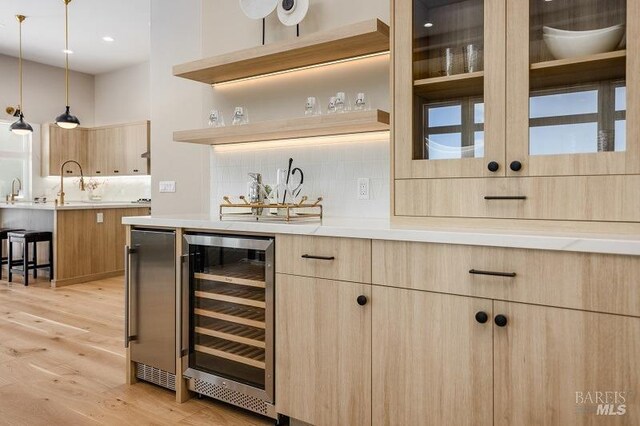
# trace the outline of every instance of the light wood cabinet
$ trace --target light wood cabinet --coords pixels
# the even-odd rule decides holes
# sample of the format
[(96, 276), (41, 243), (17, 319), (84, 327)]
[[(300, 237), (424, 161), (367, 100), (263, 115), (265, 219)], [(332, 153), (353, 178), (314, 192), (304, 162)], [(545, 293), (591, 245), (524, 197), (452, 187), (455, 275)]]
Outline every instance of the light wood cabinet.
[[(373, 394), (373, 426), (436, 425), (491, 425), (493, 421), (493, 377), (492, 304), (491, 300), (471, 298), (391, 288), (374, 287), (372, 300)], [(479, 323), (474, 317), (479, 313), (485, 313), (486, 323)]]
[[(150, 174), (150, 162), (148, 158), (142, 158), (142, 154), (148, 153), (150, 149), (150, 125), (148, 121), (85, 129), (63, 130), (54, 125), (49, 126), (49, 133), (45, 137), (43, 145), (43, 158), (48, 158), (49, 170), (43, 170), (43, 175), (56, 175), (55, 170), (59, 174), (59, 164), (54, 171), (52, 167), (63, 159), (69, 159), (73, 156), (80, 158), (79, 162), (83, 165), (85, 175), (92, 176), (122, 176), (145, 175)], [(69, 167), (71, 171), (70, 176), (79, 175), (77, 168)]]
[[(640, 289), (636, 278), (640, 268), (640, 256), (630, 256), (489, 247), (386, 241), (374, 241), (372, 249), (373, 257), (378, 260), (373, 264), (373, 284), (528, 303), (626, 315), (640, 316)], [(513, 274), (513, 276), (501, 276), (497, 274)]]
[(276, 246), (276, 256), (278, 260), (276, 267), (277, 272), (288, 274), (366, 283), (371, 283), (371, 241), (363, 239), (318, 237), (299, 235), (278, 235)]
[(277, 274), (276, 295), (276, 403), (278, 412), (317, 426), (353, 425), (371, 425), (371, 306), (368, 302), (362, 306), (357, 302), (360, 295), (371, 299), (371, 289), (369, 285)]
[[(575, 0), (560, 2), (525, 0), (485, 0), (443, 1), (393, 0), (393, 121), (392, 125), (393, 181), (392, 215), (399, 217), (486, 218), (523, 220), (580, 221), (593, 223), (594, 229), (606, 229), (606, 222), (640, 222), (640, 216), (632, 212), (637, 198), (630, 192), (640, 171), (640, 51), (640, 0)], [(583, 52), (567, 57), (552, 48), (554, 40), (552, 31), (582, 31), (620, 26), (614, 30), (620, 37), (620, 43), (602, 52)], [(483, 195), (491, 195), (502, 199), (485, 199)], [(570, 37), (557, 42), (572, 43)]]
[[(60, 169), (62, 164), (68, 160), (74, 160), (80, 163), (83, 167), (86, 167), (88, 158), (88, 139), (89, 133), (88, 129), (82, 128), (70, 129), (72, 130), (63, 129), (54, 124), (50, 124), (43, 126), (43, 139), (46, 141), (43, 145), (43, 157), (41, 161), (41, 174), (44, 176), (60, 176)], [(65, 176), (80, 176), (80, 170), (78, 166), (74, 164), (68, 164), (65, 168)], [(86, 173), (86, 169), (82, 170)]]
[(494, 403), (495, 425), (598, 425), (602, 424), (633, 425), (640, 423), (640, 319), (514, 303), (494, 302), (494, 315), (505, 315), (509, 323), (504, 327), (494, 326)]

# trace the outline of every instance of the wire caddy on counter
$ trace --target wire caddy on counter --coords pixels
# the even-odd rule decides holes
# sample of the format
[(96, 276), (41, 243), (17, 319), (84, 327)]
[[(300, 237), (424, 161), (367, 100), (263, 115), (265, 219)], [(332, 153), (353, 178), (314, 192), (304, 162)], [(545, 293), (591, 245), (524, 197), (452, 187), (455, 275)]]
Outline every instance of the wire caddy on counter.
[(318, 197), (315, 202), (307, 202), (308, 196), (303, 196), (298, 203), (279, 203), (275, 204), (259, 203), (249, 203), (245, 196), (240, 196), (241, 203), (234, 203), (229, 196), (222, 197), (225, 202), (220, 205), (219, 220), (230, 219), (236, 220), (243, 219), (261, 221), (280, 221), (284, 222), (305, 221), (315, 220), (322, 221), (323, 216), (322, 197)]

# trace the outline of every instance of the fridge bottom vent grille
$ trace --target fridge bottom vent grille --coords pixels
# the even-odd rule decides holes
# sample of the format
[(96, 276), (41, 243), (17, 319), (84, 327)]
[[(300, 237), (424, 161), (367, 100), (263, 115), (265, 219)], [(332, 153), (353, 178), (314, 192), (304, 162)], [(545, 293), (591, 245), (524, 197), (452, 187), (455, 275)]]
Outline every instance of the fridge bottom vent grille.
[(157, 368), (140, 363), (136, 363), (136, 377), (141, 380), (155, 384), (174, 391), (176, 390), (176, 382), (175, 375)]
[(249, 395), (198, 379), (193, 379), (195, 385), (193, 390), (198, 393), (241, 407), (266, 416), (269, 416), (269, 405), (264, 401), (258, 398)]

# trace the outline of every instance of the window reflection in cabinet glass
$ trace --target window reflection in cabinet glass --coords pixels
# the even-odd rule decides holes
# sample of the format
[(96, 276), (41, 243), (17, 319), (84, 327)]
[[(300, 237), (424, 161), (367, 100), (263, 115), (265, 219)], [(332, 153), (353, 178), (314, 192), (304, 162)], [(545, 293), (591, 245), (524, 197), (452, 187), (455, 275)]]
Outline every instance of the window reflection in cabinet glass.
[(457, 101), (428, 103), (424, 105), (424, 134), (423, 159), (434, 160), (472, 158), (480, 158), (484, 156), (484, 105), (481, 99), (475, 98), (469, 98)]
[(625, 151), (625, 127), (626, 122), (625, 99), (626, 90), (622, 82), (601, 82), (599, 83), (570, 88), (549, 89), (532, 93), (530, 100), (530, 155), (550, 155), (607, 152), (608, 151)]

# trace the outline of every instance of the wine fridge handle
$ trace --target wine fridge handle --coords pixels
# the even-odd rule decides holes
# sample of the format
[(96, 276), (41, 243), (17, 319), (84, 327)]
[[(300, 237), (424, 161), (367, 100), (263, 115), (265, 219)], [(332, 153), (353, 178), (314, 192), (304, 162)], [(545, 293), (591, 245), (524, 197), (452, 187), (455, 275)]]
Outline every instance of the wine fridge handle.
[(182, 277), (180, 285), (181, 287), (180, 315), (181, 321), (180, 350), (179, 357), (187, 356), (188, 352), (189, 342), (188, 343), (189, 331), (189, 292), (190, 270), (190, 254), (181, 255), (181, 267)]

